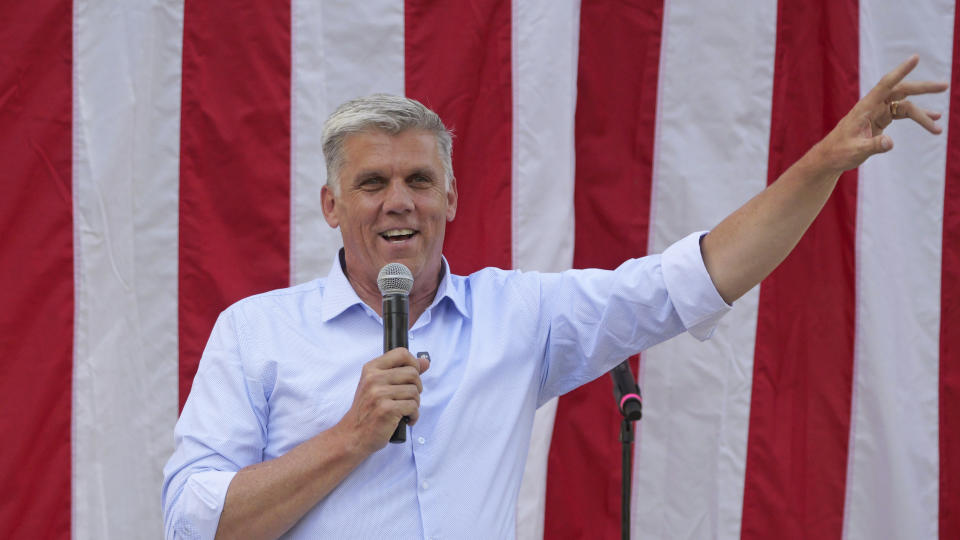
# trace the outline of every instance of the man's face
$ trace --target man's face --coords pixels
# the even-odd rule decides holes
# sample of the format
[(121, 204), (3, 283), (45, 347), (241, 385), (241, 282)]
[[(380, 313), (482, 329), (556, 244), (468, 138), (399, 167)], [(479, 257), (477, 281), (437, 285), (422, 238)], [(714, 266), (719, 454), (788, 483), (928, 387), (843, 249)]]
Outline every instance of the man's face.
[(415, 291), (432, 291), (437, 284), (446, 222), (455, 217), (457, 197), (455, 182), (447, 191), (442, 162), (438, 156), (436, 136), (424, 130), (407, 130), (395, 136), (379, 131), (364, 132), (348, 135), (344, 141), (344, 163), (340, 170), (340, 183), (338, 196), (325, 186), (322, 193), (324, 216), (331, 227), (339, 226), (344, 244), (347, 269), (353, 282), (359, 281), (362, 287), (374, 284), (380, 269), (389, 262), (404, 263), (414, 274)]

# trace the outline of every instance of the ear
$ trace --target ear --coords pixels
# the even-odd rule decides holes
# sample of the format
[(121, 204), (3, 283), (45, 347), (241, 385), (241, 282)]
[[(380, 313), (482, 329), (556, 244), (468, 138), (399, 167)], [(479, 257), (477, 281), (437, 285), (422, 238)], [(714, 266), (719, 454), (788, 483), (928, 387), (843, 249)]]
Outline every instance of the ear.
[(325, 184), (321, 189), (322, 210), (325, 220), (331, 228), (335, 228), (339, 226), (339, 220), (337, 213), (336, 199), (331, 188)]
[(448, 206), (446, 216), (448, 222), (452, 222), (456, 214), (458, 197), (456, 179), (452, 177), (450, 186), (446, 193)]

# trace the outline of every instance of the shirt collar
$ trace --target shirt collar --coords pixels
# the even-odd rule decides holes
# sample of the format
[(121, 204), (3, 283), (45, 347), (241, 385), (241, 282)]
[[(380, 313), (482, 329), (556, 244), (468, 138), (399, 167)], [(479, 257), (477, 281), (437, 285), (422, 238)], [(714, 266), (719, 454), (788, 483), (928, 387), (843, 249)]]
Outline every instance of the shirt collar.
[[(343, 248), (341, 248), (333, 261), (325, 283), (323, 295), (320, 306), (320, 319), (326, 322), (331, 320), (355, 305), (365, 306), (350, 283), (343, 269)], [(457, 309), (464, 317), (469, 318), (469, 314), (463, 280), (454, 280), (449, 269), (449, 263), (442, 255), (442, 262), (443, 274), (434, 299), (427, 311), (429, 312), (445, 298), (449, 298)]]

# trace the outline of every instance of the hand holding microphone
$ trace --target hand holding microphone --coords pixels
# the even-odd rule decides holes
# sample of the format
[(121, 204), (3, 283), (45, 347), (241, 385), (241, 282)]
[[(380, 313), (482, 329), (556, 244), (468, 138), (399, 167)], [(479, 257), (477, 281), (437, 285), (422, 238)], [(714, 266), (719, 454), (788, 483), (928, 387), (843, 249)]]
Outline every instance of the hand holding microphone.
[[(389, 263), (380, 270), (377, 280), (378, 288), (383, 296), (382, 313), (384, 329), (384, 336), (383, 347), (384, 353), (400, 347), (408, 348), (409, 306), (409, 294), (413, 286), (413, 276), (411, 272), (405, 265), (398, 263)], [(409, 420), (409, 416), (403, 416), (389, 441), (398, 444), (406, 441), (406, 427)]]
[(429, 354), (420, 352), (416, 358), (408, 350), (409, 303), (408, 298), (413, 282), (412, 273), (402, 264), (390, 263), (381, 270), (377, 282), (383, 296), (384, 354), (366, 363), (363, 367), (352, 407), (345, 416), (343, 421), (344, 427), (355, 433), (355, 440), (368, 452), (374, 452), (385, 445), (387, 435), (392, 433), (389, 442), (405, 442), (407, 423), (414, 424), (418, 417), (422, 384), (419, 376), (429, 367)]
[(351, 408), (343, 418), (341, 427), (351, 433), (350, 437), (358, 447), (368, 454), (384, 448), (389, 437), (398, 427), (398, 421), (404, 416), (409, 417), (411, 425), (417, 422), (422, 386), (420, 376), (429, 366), (429, 362), (415, 357), (404, 348), (396, 348), (364, 364)]

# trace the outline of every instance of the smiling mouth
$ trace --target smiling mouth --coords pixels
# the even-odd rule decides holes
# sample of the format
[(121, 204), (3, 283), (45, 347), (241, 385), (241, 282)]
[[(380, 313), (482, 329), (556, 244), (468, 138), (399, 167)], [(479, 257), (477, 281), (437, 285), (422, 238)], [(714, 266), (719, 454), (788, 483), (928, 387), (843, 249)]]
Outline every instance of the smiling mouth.
[(380, 234), (380, 236), (390, 243), (398, 243), (410, 239), (419, 233), (417, 231), (410, 229), (391, 229)]

